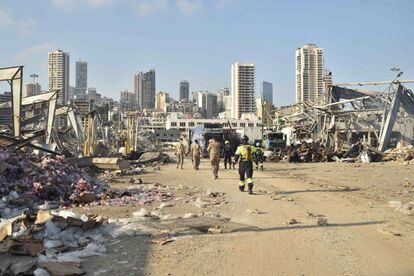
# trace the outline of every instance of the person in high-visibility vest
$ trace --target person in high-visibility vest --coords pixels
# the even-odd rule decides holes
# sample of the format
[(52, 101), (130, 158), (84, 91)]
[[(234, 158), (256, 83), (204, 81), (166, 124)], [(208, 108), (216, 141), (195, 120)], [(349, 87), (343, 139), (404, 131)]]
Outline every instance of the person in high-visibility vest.
[(239, 182), (239, 190), (244, 192), (245, 188), (245, 181), (247, 181), (249, 194), (253, 194), (253, 168), (254, 154), (256, 150), (255, 146), (249, 145), (249, 139), (245, 134), (242, 139), (242, 143), (237, 149), (235, 155), (235, 163), (240, 159), (239, 164), (239, 173), (240, 177)]
[(254, 156), (255, 163), (256, 169), (258, 169), (260, 168), (262, 172), (264, 169), (263, 165), (264, 157), (264, 153), (263, 148), (262, 148), (260, 143), (256, 143), (256, 150)]

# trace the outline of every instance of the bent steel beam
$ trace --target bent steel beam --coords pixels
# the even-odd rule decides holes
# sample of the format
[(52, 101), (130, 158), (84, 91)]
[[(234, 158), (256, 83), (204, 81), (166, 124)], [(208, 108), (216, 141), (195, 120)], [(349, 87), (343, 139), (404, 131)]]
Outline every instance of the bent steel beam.
[(384, 124), (380, 132), (380, 137), (378, 149), (379, 150), (383, 152), (386, 148), (389, 142), (392, 132), (398, 113), (401, 103), (402, 94), (404, 87), (400, 84), (399, 83), (397, 91), (393, 99)]
[(55, 115), (57, 100), (57, 92), (54, 92), (54, 95), (50, 98), (49, 102), (47, 118), (47, 122), (46, 137), (45, 142), (46, 144), (50, 144), (51, 142), (53, 125), (54, 123)]
[(64, 115), (66, 114), (73, 129), (77, 138), (79, 148), (83, 143), (83, 131), (84, 133), (82, 121), (81, 116), (74, 111), (76, 111), (73, 105), (67, 105), (69, 106), (64, 106), (57, 109), (55, 115), (57, 116)]
[[(34, 103), (41, 103), (50, 101), (51, 99), (57, 92), (47, 92), (49, 93), (45, 93), (33, 96), (27, 97), (22, 98), (21, 103), (22, 106), (25, 106), (30, 105)], [(5, 102), (0, 104), (0, 109), (5, 108), (11, 108), (12, 106), (12, 102)]]
[(21, 134), (21, 127), (20, 123), (21, 117), (21, 104), (22, 98), (23, 76), (23, 66), (16, 66), (14, 67), (0, 68), (0, 81), (7, 81), (10, 85), (10, 89), (12, 97), (11, 103), (12, 111), (12, 125), (13, 135), (15, 138), (19, 138)]

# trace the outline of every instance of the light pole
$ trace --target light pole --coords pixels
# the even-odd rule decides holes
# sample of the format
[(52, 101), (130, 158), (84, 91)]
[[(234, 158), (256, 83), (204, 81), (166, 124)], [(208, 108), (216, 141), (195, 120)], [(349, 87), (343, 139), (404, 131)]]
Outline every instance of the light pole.
[(40, 76), (36, 74), (31, 74), (30, 76), (33, 80), (33, 84), (37, 83), (36, 82), (36, 78), (37, 78)]
[(39, 93), (41, 91), (36, 91), (36, 78), (37, 78), (40, 76), (36, 74), (32, 74), (29, 76), (33, 79), (32, 84), (32, 90), (33, 88), (32, 93), (34, 94), (30, 96), (33, 96)]

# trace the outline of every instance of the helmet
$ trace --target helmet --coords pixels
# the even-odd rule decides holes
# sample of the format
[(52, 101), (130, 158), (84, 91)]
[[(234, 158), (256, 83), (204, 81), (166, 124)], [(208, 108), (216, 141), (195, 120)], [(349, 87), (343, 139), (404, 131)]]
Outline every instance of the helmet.
[(226, 139), (225, 144), (229, 144), (229, 140), (228, 142)]
[(244, 135), (242, 139), (243, 141), (243, 142), (247, 143), (249, 140), (248, 136), (246, 135)]
[(260, 143), (258, 141), (256, 144), (256, 147), (260, 147)]

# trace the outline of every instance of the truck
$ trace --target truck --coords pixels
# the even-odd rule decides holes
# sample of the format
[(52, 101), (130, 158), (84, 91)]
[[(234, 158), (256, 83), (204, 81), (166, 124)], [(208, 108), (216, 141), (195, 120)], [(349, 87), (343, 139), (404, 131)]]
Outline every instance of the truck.
[(277, 149), (284, 149), (286, 146), (286, 135), (281, 132), (267, 131), (263, 133), (263, 138), (262, 143), (263, 147), (267, 150), (273, 151)]
[(224, 145), (224, 141), (229, 141), (232, 148), (235, 150), (240, 143), (240, 135), (233, 129), (224, 129), (223, 124), (215, 123), (206, 123), (201, 125), (195, 126), (193, 129), (189, 130), (189, 140), (190, 144), (197, 139), (203, 151), (203, 156), (204, 158), (208, 156), (208, 152), (207, 151), (209, 140), (214, 138), (221, 146), (221, 149)]

